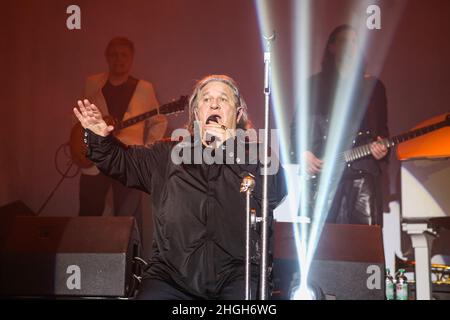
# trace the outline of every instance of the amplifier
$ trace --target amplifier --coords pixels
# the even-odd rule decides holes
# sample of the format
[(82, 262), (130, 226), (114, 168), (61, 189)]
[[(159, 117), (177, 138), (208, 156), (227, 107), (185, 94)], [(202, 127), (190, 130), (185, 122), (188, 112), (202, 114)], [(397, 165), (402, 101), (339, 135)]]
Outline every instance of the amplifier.
[(10, 296), (74, 296), (97, 297), (128, 297), (132, 295), (135, 287), (135, 278), (132, 274), (138, 271), (139, 263), (134, 263), (134, 257), (140, 257), (140, 240), (136, 225), (133, 217), (35, 217), (17, 216), (10, 225), (7, 239), (0, 246), (0, 294)]
[[(333, 224), (325, 224), (310, 268), (309, 279), (311, 285), (322, 294), (324, 299), (351, 300), (383, 300), (385, 296), (385, 266), (381, 227), (376, 226)], [(291, 291), (298, 283), (300, 277), (299, 266), (292, 223), (284, 223), (276, 222), (275, 227), (275, 237), (273, 276), (274, 284), (274, 299), (290, 299)]]

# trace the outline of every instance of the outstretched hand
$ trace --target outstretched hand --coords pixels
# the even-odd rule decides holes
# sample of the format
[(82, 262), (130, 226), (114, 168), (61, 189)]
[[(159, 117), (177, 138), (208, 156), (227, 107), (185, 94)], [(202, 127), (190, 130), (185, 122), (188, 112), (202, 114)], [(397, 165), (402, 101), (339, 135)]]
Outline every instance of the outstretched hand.
[(110, 134), (110, 132), (114, 130), (113, 126), (107, 124), (104, 120), (101, 113), (97, 107), (89, 102), (90, 101), (86, 99), (82, 101), (78, 100), (77, 105), (78, 103), (79, 110), (75, 107), (73, 110), (75, 115), (80, 122), (83, 128), (90, 130), (96, 134), (104, 137)]

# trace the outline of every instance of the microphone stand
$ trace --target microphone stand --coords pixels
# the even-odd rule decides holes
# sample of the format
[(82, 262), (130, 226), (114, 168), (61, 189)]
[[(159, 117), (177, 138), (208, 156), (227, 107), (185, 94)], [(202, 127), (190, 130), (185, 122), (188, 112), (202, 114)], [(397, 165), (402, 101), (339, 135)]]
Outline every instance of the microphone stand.
[(251, 273), (250, 272), (251, 261), (250, 260), (250, 250), (251, 242), (250, 235), (251, 227), (256, 224), (256, 214), (250, 207), (250, 200), (251, 194), (254, 189), (255, 183), (254, 177), (250, 173), (242, 179), (240, 191), (242, 193), (246, 192), (246, 234), (245, 257), (245, 300), (251, 300), (250, 277)]
[(269, 225), (267, 192), (268, 194), (267, 177), (268, 154), (269, 124), (269, 107), (271, 90), (270, 89), (270, 72), (271, 56), (270, 49), (271, 41), (275, 39), (275, 34), (273, 34), (269, 37), (264, 36), (266, 43), (266, 49), (264, 53), (264, 92), (265, 98), (264, 143), (263, 173), (262, 216), (262, 227), (261, 236), (262, 248), (260, 268), (260, 283), (259, 290), (260, 300), (267, 300), (268, 296), (267, 282), (268, 280), (268, 229)]

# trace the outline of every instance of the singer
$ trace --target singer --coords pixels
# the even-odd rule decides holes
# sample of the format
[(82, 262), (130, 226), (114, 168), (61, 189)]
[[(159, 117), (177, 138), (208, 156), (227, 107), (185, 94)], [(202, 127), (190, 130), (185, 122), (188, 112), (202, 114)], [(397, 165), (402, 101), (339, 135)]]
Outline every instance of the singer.
[[(118, 180), (127, 186), (139, 189), (152, 194), (152, 208), (155, 227), (150, 261), (138, 295), (138, 299), (244, 299), (245, 280), (245, 196), (239, 191), (242, 178), (250, 173), (254, 176), (256, 182), (251, 205), (261, 216), (262, 178), (262, 166), (260, 161), (253, 163), (246, 158), (220, 164), (192, 163), (175, 164), (171, 157), (171, 152), (177, 142), (159, 142), (149, 146), (124, 146), (111, 134), (115, 128), (106, 124), (98, 108), (87, 100), (78, 101), (78, 108), (74, 108), (74, 113), (85, 129), (89, 157), (103, 173)], [(236, 129), (246, 130), (249, 126), (247, 106), (234, 80), (224, 75), (210, 75), (197, 82), (189, 101), (189, 120), (187, 127), (192, 136), (192, 144), (186, 144), (185, 148), (193, 148), (200, 143), (202, 148), (211, 148), (214, 153), (222, 152), (224, 157), (236, 158), (236, 153), (229, 149), (230, 144), (235, 149), (244, 143), (247, 151), (250, 143), (236, 138)], [(273, 209), (282, 201), (286, 194), (283, 170), (280, 165), (278, 171), (268, 177), (268, 208), (271, 218)], [(258, 249), (259, 231), (252, 231), (252, 264), (251, 283), (252, 297), (257, 297), (260, 253)], [(201, 139), (194, 139), (194, 127), (199, 127)]]

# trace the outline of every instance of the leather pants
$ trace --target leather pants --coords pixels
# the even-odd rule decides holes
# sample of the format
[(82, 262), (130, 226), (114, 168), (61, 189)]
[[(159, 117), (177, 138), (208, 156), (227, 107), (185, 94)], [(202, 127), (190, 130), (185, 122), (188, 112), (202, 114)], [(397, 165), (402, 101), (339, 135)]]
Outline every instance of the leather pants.
[(350, 224), (381, 225), (381, 210), (378, 192), (374, 176), (368, 174), (361, 176), (344, 176), (338, 185), (336, 191), (327, 219), (327, 223)]

